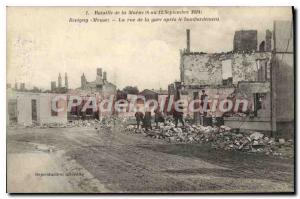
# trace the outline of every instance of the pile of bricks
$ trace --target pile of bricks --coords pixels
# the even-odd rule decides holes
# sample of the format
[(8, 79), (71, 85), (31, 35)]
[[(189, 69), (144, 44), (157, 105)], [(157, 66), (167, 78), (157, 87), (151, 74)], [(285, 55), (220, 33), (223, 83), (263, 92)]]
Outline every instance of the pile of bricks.
[(232, 129), (226, 126), (214, 127), (210, 126), (192, 125), (186, 124), (185, 126), (177, 127), (171, 122), (167, 122), (165, 125), (161, 125), (157, 128), (153, 128), (152, 130), (146, 131), (143, 129), (138, 129), (133, 125), (129, 125), (125, 128), (124, 132), (135, 133), (140, 133), (150, 137), (160, 139), (164, 139), (172, 143), (208, 143), (214, 148), (222, 149), (227, 150), (233, 150), (254, 153), (264, 153), (270, 155), (283, 155), (277, 150), (285, 147), (290, 147), (292, 150), (293, 144), (292, 140), (287, 141), (287, 142), (283, 139), (276, 140), (264, 135), (263, 133), (251, 131), (241, 133), (236, 129)]

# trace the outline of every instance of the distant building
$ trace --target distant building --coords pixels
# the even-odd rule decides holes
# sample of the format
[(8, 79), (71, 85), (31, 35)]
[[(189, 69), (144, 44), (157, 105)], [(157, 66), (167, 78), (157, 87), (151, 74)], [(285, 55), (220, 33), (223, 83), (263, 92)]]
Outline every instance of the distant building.
[(158, 100), (158, 93), (153, 90), (147, 89), (145, 89), (139, 93), (140, 96), (144, 96), (146, 100)]
[(159, 107), (163, 107), (164, 108), (163, 112), (166, 112), (167, 109), (168, 95), (169, 97), (168, 92), (167, 90), (163, 90), (161, 89), (157, 90), (151, 89), (153, 90), (148, 89), (144, 89), (144, 90), (140, 92), (138, 96), (140, 97), (143, 96), (145, 100), (154, 100), (158, 102)]
[(62, 78), (60, 73), (59, 72), (58, 79), (58, 86), (56, 86), (56, 82), (55, 81), (51, 81), (51, 92), (54, 93), (66, 93), (68, 91), (69, 87), (68, 82), (68, 77), (66, 72), (65, 75), (65, 86), (62, 86)]
[(111, 95), (116, 95), (116, 93), (117, 89), (115, 85), (108, 81), (107, 77), (107, 73), (105, 72), (102, 73), (102, 68), (97, 68), (96, 74), (96, 78), (94, 81), (88, 82), (86, 78), (84, 72), (83, 75), (81, 77), (81, 87), (76, 89), (85, 91), (94, 92), (100, 93), (101, 96), (107, 98), (105, 97), (109, 97)]
[[(97, 68), (96, 74), (96, 78), (94, 81), (88, 82), (84, 73), (82, 74), (81, 79), (81, 87), (74, 89), (68, 89), (68, 93), (67, 91), (68, 96), (79, 96), (84, 100), (77, 106), (72, 108), (72, 110), (68, 112), (68, 119), (70, 120), (83, 119), (99, 119), (113, 114), (113, 110), (110, 110), (105, 112), (97, 109), (96, 111), (90, 108), (85, 111), (82, 111), (83, 106), (91, 96), (96, 98), (98, 104), (101, 100), (110, 98), (111, 96), (115, 97), (117, 93), (117, 89), (115, 85), (107, 81), (107, 74), (106, 72), (102, 72), (102, 68)], [(65, 84), (67, 88), (67, 86), (69, 85)]]
[(21, 83), (20, 85), (20, 89), (21, 91), (25, 91), (26, 90), (25, 85), (25, 83)]

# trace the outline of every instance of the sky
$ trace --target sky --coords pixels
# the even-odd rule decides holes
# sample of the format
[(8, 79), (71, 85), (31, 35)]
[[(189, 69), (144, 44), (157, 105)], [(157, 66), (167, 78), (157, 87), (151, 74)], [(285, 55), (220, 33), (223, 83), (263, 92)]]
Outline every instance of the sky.
[[(115, 83), (120, 90), (128, 85), (136, 86), (140, 89), (167, 89), (168, 84), (180, 79), (179, 65), (180, 61), (179, 50), (186, 48), (186, 28), (191, 30), (191, 51), (208, 52), (224, 52), (233, 50), (233, 37), (236, 30), (242, 30), (254, 29), (258, 30), (258, 41), (263, 41), (266, 29), (273, 30), (273, 20), (292, 20), (291, 7), (176, 7), (63, 7), (7, 7), (7, 83), (24, 82), (29, 89), (35, 86), (44, 89), (50, 89), (50, 81), (57, 81), (58, 74), (68, 74), (69, 88), (75, 88), (80, 87), (80, 77), (84, 73), (88, 81), (93, 81), (96, 77), (96, 68), (101, 68), (107, 72), (108, 81)], [(175, 17), (184, 17), (183, 15), (98, 15), (93, 14), (95, 10), (102, 11), (110, 10), (114, 11), (129, 10), (151, 11), (164, 10), (201, 10), (202, 14), (184, 16), (188, 17), (218, 17), (220, 21), (206, 22), (155, 22), (151, 23), (145, 22), (117, 22), (118, 18), (140, 18), (148, 17), (152, 19), (160, 17), (166, 18)], [(108, 18), (111, 22), (93, 23), (69, 23), (70, 18), (81, 19), (89, 17)], [(112, 19), (117, 20), (113, 23)]]

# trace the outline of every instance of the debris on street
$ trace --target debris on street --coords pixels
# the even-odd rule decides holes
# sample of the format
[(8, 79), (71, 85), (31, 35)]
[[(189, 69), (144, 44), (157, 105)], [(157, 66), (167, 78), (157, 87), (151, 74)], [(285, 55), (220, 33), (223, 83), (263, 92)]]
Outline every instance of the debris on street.
[(113, 126), (126, 123), (127, 119), (126, 118), (110, 117), (106, 117), (101, 120), (93, 119), (95, 120), (72, 120), (65, 124), (66, 123), (47, 123), (41, 124), (33, 123), (29, 125), (30, 124), (19, 125), (21, 124), (10, 124), (9, 127), (12, 128), (65, 128), (84, 127), (91, 127), (97, 129), (109, 129), (111, 130)]
[[(129, 118), (111, 117), (107, 117), (100, 120), (73, 120), (66, 124), (56, 123), (38, 125), (36, 124), (22, 126), (26, 128), (64, 128), (89, 127), (97, 130), (102, 129), (106, 130), (107, 132), (111, 131), (114, 126), (119, 125), (122, 132), (134, 134), (141, 134), (147, 137), (150, 137), (158, 139), (163, 139), (170, 143), (206, 143), (210, 144), (212, 148), (219, 149), (241, 151), (251, 153), (263, 153), (268, 155), (281, 156), (286, 156), (291, 157), (293, 153), (293, 140), (286, 140), (282, 138), (277, 139), (269, 137), (260, 132), (252, 131), (240, 132), (240, 129), (233, 129), (227, 126), (223, 125), (219, 127), (215, 126), (208, 126), (196, 125), (187, 123), (185, 126), (175, 127), (174, 121), (171, 118), (166, 120), (165, 124), (161, 123), (158, 127), (147, 131), (143, 128), (137, 129), (135, 125), (128, 123)], [(14, 124), (10, 127), (16, 127)]]
[(233, 150), (246, 152), (253, 153), (264, 153), (268, 155), (273, 155), (277, 156), (287, 155), (280, 152), (284, 147), (287, 149), (293, 150), (293, 142), (290, 140), (287, 145), (284, 139), (280, 139), (277, 141), (273, 138), (266, 136), (262, 133), (253, 131), (241, 132), (237, 129), (231, 129), (230, 127), (222, 125), (221, 127), (211, 126), (192, 125), (186, 124), (185, 126), (177, 127), (171, 122), (167, 122), (165, 125), (161, 124), (158, 128), (154, 128), (150, 131), (146, 131), (143, 129), (136, 129), (136, 125), (128, 125), (124, 130), (124, 132), (143, 134), (146, 136), (159, 139), (164, 139), (172, 143), (207, 143), (211, 144), (212, 148), (228, 150)]

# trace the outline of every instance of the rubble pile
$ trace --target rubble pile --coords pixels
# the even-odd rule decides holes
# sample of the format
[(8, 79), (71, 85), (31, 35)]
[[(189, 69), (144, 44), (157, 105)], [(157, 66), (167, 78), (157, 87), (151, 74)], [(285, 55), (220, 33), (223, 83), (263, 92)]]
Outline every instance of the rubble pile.
[(40, 128), (65, 128), (82, 127), (92, 127), (99, 126), (99, 121), (97, 120), (72, 120), (74, 121), (69, 121), (69, 122), (65, 124), (66, 123), (53, 123), (47, 124), (35, 125), (29, 127)]
[(281, 155), (277, 149), (283, 147), (283, 146), (292, 147), (293, 144), (291, 140), (286, 143), (284, 139), (280, 139), (276, 142), (274, 138), (270, 138), (259, 132), (247, 132), (241, 133), (236, 129), (231, 129), (230, 127), (224, 126), (217, 127), (196, 125), (190, 125), (188, 124), (183, 127), (177, 127), (171, 122), (167, 122), (166, 125), (161, 125), (157, 128), (147, 131), (143, 129), (136, 129), (136, 126), (132, 125), (127, 126), (124, 131), (132, 133), (139, 133), (155, 138), (161, 139), (165, 139), (169, 142), (174, 143), (209, 143), (213, 148), (217, 148), (227, 150), (235, 150), (247, 152), (271, 154), (274, 155)]
[(99, 126), (100, 122), (99, 120), (72, 120), (74, 121), (70, 121), (67, 123), (48, 123), (40, 124), (36, 123), (28, 124), (17, 124), (13, 126), (11, 125), (8, 127), (15, 128), (44, 128), (64, 128), (81, 127), (92, 127)]
[(99, 122), (100, 124), (99, 120), (73, 120), (75, 121), (71, 121), (66, 124), (66, 127), (70, 128), (75, 127), (92, 127), (99, 126)]
[(126, 124), (127, 120), (126, 118), (112, 117), (107, 117), (105, 118), (104, 118), (100, 121), (98, 126), (94, 127), (97, 129), (98, 128), (110, 130), (117, 125), (119, 126), (120, 125)]
[(122, 126), (126, 124), (128, 119), (126, 118), (115, 117), (111, 116), (112, 117), (107, 117), (103, 118), (100, 120), (95, 119), (91, 120), (74, 120), (70, 121), (67, 123), (47, 123), (41, 124), (33, 122), (32, 124), (19, 124), (15, 123), (7, 125), (11, 128), (64, 128), (83, 127), (89, 127), (97, 129), (99, 128), (104, 129), (111, 129), (113, 126), (120, 125)]

